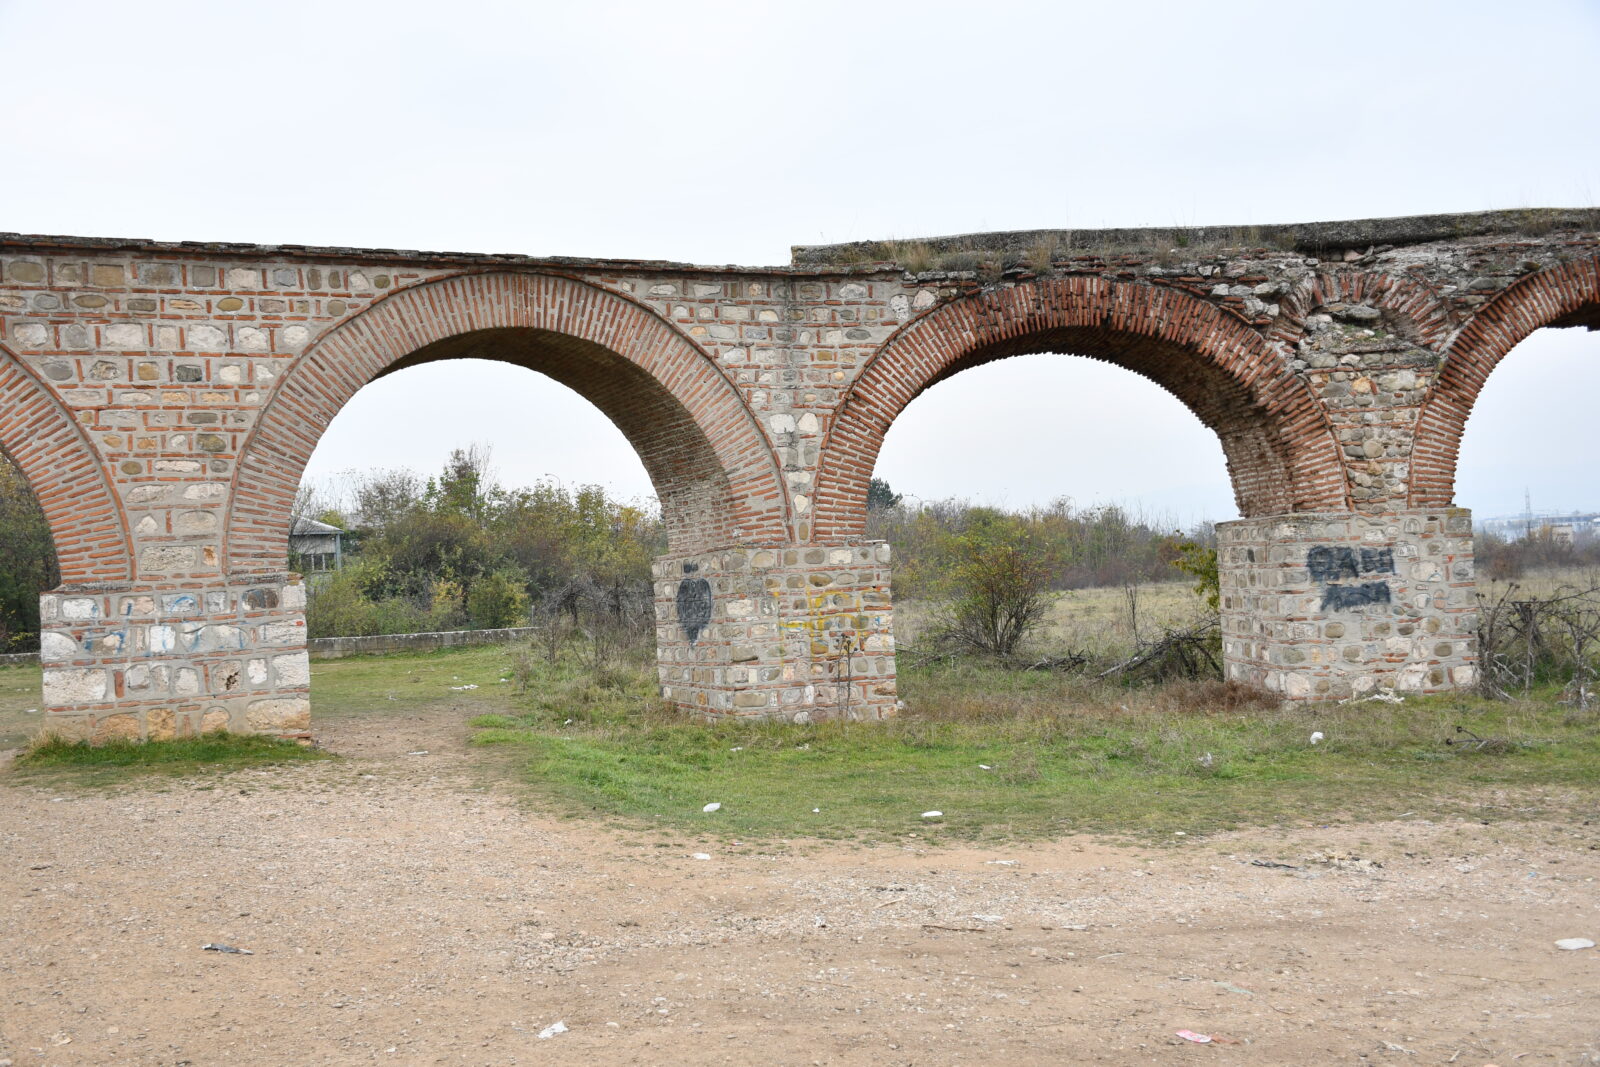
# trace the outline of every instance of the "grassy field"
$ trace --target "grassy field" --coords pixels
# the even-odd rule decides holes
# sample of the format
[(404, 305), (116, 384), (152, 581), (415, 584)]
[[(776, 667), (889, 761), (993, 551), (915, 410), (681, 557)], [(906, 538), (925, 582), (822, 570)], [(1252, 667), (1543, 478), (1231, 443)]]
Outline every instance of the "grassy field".
[[(651, 705), (646, 678), (593, 702), (591, 687), (570, 665), (540, 668), (525, 708), (475, 718), (477, 744), (513, 749), (522, 756), (518, 777), (546, 804), (686, 833), (721, 837), (989, 839), (1097, 831), (1161, 837), (1249, 825), (1467, 811), (1489, 818), (1593, 804), (1600, 792), (1600, 729), (1596, 720), (1537, 700), (1503, 705), (1460, 698), (1282, 710), (1251, 692), (1214, 683), (1135, 690), (1087, 686), (1051, 675), (944, 668), (901, 675), (908, 714), (888, 724), (697, 723)], [(1481, 751), (1444, 744), (1459, 724), (1496, 741)], [(1514, 808), (1494, 798), (1507, 789), (1519, 795)]]
[[(1075, 650), (1095, 658), (1115, 658), (1130, 652), (1139, 638), (1158, 635), (1164, 627), (1184, 625), (1198, 619), (1204, 608), (1203, 598), (1193, 592), (1193, 582), (1179, 581), (1137, 585), (1132, 602), (1123, 588), (1104, 587), (1053, 593), (1047, 622), (1028, 647), (1046, 655)], [(895, 622), (900, 645), (917, 647), (935, 620), (937, 605), (928, 601), (906, 599), (895, 603)]]
[[(1484, 819), (1592, 812), (1600, 794), (1600, 713), (1574, 713), (1551, 696), (1499, 704), (1465, 696), (1282, 709), (1258, 693), (1210, 682), (1135, 689), (1056, 675), (947, 665), (901, 671), (900, 688), (908, 712), (886, 724), (701, 723), (657, 704), (652, 669), (642, 662), (597, 679), (570, 658), (551, 663), (525, 647), (486, 647), (425, 654), (318, 661), (312, 666), (316, 723), (367, 721), (375, 731), (397, 714), (470, 718), (486, 773), (548, 809), (688, 837), (973, 840), (1098, 831), (1161, 839), (1239, 826), (1469, 812)], [(1103, 649), (1132, 637), (1131, 617), (1120, 589), (1064, 597), (1055, 607), (1059, 626), (1102, 632)], [(38, 668), (0, 669), (0, 743), (17, 743), (37, 722)], [(1140, 591), (1141, 629), (1186, 617), (1195, 599), (1186, 586), (1175, 584)], [(1481, 749), (1452, 745), (1458, 725), (1494, 741)], [(268, 754), (239, 752), (242, 763)]]
[(38, 730), (42, 717), (42, 671), (37, 665), (0, 667), (0, 750), (21, 746)]

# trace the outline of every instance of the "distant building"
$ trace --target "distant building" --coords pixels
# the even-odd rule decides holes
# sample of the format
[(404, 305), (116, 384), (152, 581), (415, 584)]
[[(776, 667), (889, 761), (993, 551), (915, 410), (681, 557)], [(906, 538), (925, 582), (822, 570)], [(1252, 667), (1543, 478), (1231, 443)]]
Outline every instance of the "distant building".
[(1518, 540), (1530, 534), (1549, 539), (1558, 544), (1574, 544), (1580, 532), (1588, 537), (1600, 532), (1600, 514), (1592, 512), (1578, 512), (1563, 514), (1547, 512), (1538, 512), (1531, 514), (1489, 517), (1475, 520), (1476, 528), (1481, 532), (1498, 536), (1510, 541)]
[(294, 521), (289, 538), (289, 555), (303, 571), (312, 572), (339, 570), (342, 566), (342, 542), (345, 531), (332, 525), (308, 518), (301, 518)]

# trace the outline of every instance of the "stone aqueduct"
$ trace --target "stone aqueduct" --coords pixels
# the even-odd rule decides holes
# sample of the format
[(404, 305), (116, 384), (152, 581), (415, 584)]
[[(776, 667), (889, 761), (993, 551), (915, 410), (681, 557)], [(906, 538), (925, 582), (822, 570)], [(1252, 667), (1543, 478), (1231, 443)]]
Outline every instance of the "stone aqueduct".
[(1237, 230), (1043, 231), (892, 244), (796, 248), (793, 266), (766, 269), (378, 250), (0, 236), (0, 445), (26, 474), (53, 527), (64, 583), (43, 596), (44, 703), (59, 728), (96, 737), (162, 737), (215, 728), (300, 735), (310, 729), (302, 578), (287, 571), (286, 529), (299, 477), (325, 426), (362, 385), (399, 368), (459, 356), (504, 360), (549, 374), (598, 405), (639, 450), (670, 528), (670, 551), (656, 563), (660, 680), (667, 699), (705, 714), (886, 716), (897, 706), (888, 546), (865, 541), (866, 487), (887, 429), (928, 385), (991, 360), (1039, 350), (1077, 353), (1125, 366), (1170, 390), (1221, 438), (1243, 518), (1220, 528), (1226, 670), (1300, 700), (1341, 697), (1382, 686), (1425, 692), (1470, 684), (1475, 669), (1471, 516), (1452, 501), (1457, 446), (1479, 390), (1509, 349), (1541, 326), (1600, 326), (1600, 212), (1536, 210)]

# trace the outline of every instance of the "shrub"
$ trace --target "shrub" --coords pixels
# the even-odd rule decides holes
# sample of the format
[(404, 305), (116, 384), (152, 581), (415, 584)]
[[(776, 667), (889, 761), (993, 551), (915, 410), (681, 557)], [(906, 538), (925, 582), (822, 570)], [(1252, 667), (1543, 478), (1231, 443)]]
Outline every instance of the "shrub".
[(525, 577), (512, 569), (501, 569), (479, 579), (473, 583), (467, 594), (467, 614), (472, 628), (487, 629), (526, 625), (529, 613), (529, 598), (525, 589)]
[(1014, 517), (995, 515), (965, 533), (951, 536), (943, 554), (950, 562), (946, 578), (949, 601), (937, 632), (941, 642), (960, 649), (1004, 658), (1013, 655), (1024, 640), (1041, 625), (1049, 605), (1048, 586), (1049, 572), (1040, 547)]

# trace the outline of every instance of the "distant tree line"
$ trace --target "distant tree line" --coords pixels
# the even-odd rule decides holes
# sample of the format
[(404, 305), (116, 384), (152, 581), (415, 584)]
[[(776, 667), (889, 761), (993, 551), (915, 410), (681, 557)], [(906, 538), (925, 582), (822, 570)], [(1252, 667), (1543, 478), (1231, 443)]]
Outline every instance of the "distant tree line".
[(894, 584), (896, 595), (914, 597), (934, 595), (953, 567), (990, 547), (1003, 544), (1020, 548), (1047, 591), (1168, 581), (1182, 577), (1174, 565), (1184, 557), (1183, 544), (1214, 546), (1214, 530), (1208, 522), (1184, 532), (1175, 530), (1172, 523), (1149, 518), (1119, 505), (1079, 506), (1066, 497), (1045, 506), (1011, 510), (951, 499), (908, 503), (882, 480), (874, 478), (868, 493), (868, 536), (890, 542), (895, 556)]
[(1475, 562), (1478, 576), (1484, 580), (1509, 581), (1527, 576), (1531, 572), (1600, 568), (1600, 533), (1581, 527), (1572, 530), (1570, 538), (1559, 534), (1555, 526), (1545, 525), (1531, 530), (1522, 538), (1510, 539), (1494, 533), (1478, 532), (1475, 537)]
[[(313, 581), (307, 621), (312, 637), (522, 625), (561, 609), (576, 621), (579, 606), (607, 606), (612, 616), (648, 614), (650, 563), (666, 546), (664, 526), (652, 507), (615, 500), (597, 485), (568, 488), (549, 480), (521, 488), (497, 483), (485, 449), (456, 449), (437, 476), (425, 479), (407, 470), (381, 471), (349, 477), (337, 493), (302, 490), (291, 519), (316, 518), (347, 531), (344, 569)], [(1013, 648), (1038, 615), (1036, 596), (1058, 590), (1167, 581), (1188, 574), (1209, 599), (1216, 589), (1215, 538), (1209, 523), (1176, 533), (1172, 525), (1117, 505), (1081, 507), (1064, 498), (1042, 507), (1013, 510), (949, 500), (910, 502), (875, 477), (868, 495), (868, 535), (893, 545), (895, 595), (968, 606), (961, 623), (972, 642)], [(39, 594), (60, 584), (50, 526), (19, 471), (0, 455), (0, 652), (38, 648)], [(1532, 571), (1600, 567), (1600, 535), (1582, 528), (1570, 539), (1547, 527), (1516, 540), (1480, 533), (1476, 540), (1478, 574), (1485, 579), (1512, 580)]]
[(617, 604), (648, 600), (651, 559), (665, 550), (664, 528), (652, 510), (612, 499), (600, 486), (565, 487), (547, 480), (528, 487), (505, 487), (494, 480), (486, 449), (455, 449), (439, 475), (424, 481), (406, 470), (371, 473), (355, 479), (334, 504), (321, 501), (316, 493), (303, 492), (296, 511), (349, 531), (344, 568), (312, 583), (307, 615), (311, 637), (529, 625), (537, 607), (574, 598), (580, 585), (586, 597), (609, 597)]

